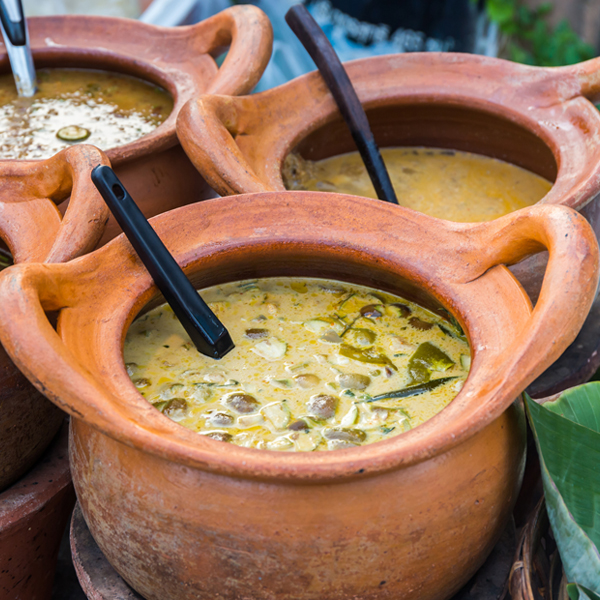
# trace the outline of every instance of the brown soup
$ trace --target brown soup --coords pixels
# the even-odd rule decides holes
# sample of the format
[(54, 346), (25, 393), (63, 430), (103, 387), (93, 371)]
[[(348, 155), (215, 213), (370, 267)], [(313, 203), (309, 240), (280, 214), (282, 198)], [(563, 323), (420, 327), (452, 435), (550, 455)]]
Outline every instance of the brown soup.
[(37, 71), (38, 90), (33, 98), (18, 98), (12, 74), (0, 76), (0, 157), (10, 159), (45, 159), (74, 143), (84, 142), (92, 144), (104, 150), (129, 143), (152, 131), (167, 119), (173, 108), (173, 99), (164, 89), (135, 77), (109, 72), (81, 69), (41, 69)]

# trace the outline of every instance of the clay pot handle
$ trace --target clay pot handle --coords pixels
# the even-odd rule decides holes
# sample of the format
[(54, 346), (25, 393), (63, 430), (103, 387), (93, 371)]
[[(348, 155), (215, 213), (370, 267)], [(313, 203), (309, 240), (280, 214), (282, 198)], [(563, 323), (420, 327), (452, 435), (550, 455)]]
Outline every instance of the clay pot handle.
[[(106, 392), (80, 364), (65, 345), (49, 321), (45, 311), (59, 310), (69, 301), (60, 295), (65, 286), (60, 285), (63, 275), (69, 272), (69, 264), (51, 264), (29, 263), (17, 265), (3, 271), (0, 275), (0, 294), (7, 294), (6, 302), (0, 303), (0, 338), (6, 351), (25, 376), (56, 405), (75, 417), (91, 417), (90, 407), (97, 407), (103, 425), (110, 426), (110, 416), (97, 406), (94, 397), (106, 397)], [(56, 389), (64, 390), (60, 397), (53, 394)], [(23, 332), (34, 332), (36, 335), (23, 335)]]
[[(93, 249), (100, 239), (108, 218), (108, 209), (92, 183), (90, 177), (91, 169), (98, 164), (110, 164), (105, 154), (93, 146), (83, 145), (69, 148), (44, 161), (0, 161), (0, 235), (8, 245), (15, 262), (63, 262), (81, 255)], [(62, 219), (56, 205), (70, 197), (70, 202)]]
[[(473, 281), (498, 264), (511, 265), (530, 255), (545, 249), (549, 250), (549, 260), (539, 297), (530, 318), (529, 324), (504, 352), (504, 364), (495, 369), (495, 376), (509, 383), (516, 372), (523, 369), (531, 371), (530, 382), (539, 375), (561, 355), (565, 347), (575, 339), (590, 309), (598, 285), (599, 257), (598, 244), (593, 230), (584, 217), (570, 208), (553, 205), (538, 205), (472, 228), (469, 233), (470, 242), (458, 252), (464, 264), (468, 265), (465, 271)], [(546, 355), (545, 361), (539, 361), (539, 355)]]
[(181, 144), (192, 163), (216, 192), (222, 196), (245, 193), (272, 191), (256, 174), (240, 150), (234, 138), (238, 131), (238, 115), (247, 99), (221, 96), (202, 96), (186, 103), (179, 113), (177, 121), (177, 133)]
[(229, 51), (217, 75), (208, 88), (207, 93), (231, 95), (235, 96), (248, 93), (256, 86), (271, 57), (273, 36), (271, 23), (263, 11), (253, 5), (239, 5), (228, 8), (191, 28), (202, 32), (202, 36), (198, 36), (206, 42), (203, 52), (218, 56), (229, 46)]

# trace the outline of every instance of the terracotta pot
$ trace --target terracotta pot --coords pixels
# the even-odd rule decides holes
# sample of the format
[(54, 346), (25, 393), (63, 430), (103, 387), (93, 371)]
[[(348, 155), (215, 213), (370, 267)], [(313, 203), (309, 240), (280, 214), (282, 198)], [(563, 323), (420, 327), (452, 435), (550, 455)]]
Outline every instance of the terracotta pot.
[[(51, 400), (72, 414), (70, 446), (72, 474), (83, 513), (97, 544), (120, 575), (143, 596), (151, 600), (196, 598), (306, 600), (403, 598), (424, 600), (448, 598), (482, 565), (509, 518), (522, 477), (525, 440), (524, 414), (515, 397), (571, 343), (589, 308), (598, 282), (598, 248), (593, 232), (583, 217), (566, 207), (536, 206), (484, 224), (451, 224), (378, 201), (334, 194), (292, 192), (229, 197), (180, 208), (155, 218), (151, 223), (197, 287), (258, 276), (294, 274), (336, 278), (400, 293), (429, 306), (443, 305), (458, 319), (468, 334), (473, 354), (471, 372), (461, 392), (447, 408), (421, 426), (389, 440), (353, 449), (312, 453), (280, 453), (226, 445), (181, 427), (154, 409), (131, 384), (122, 362), (123, 335), (137, 313), (161, 300), (148, 274), (123, 237), (74, 262), (52, 265), (21, 264), (0, 274), (0, 338), (21, 369)], [(545, 248), (550, 250), (549, 266), (538, 303), (533, 310), (526, 294), (504, 265)], [(59, 310), (58, 334), (45, 317), (48, 310)]]
[(26, 476), (0, 495), (0, 596), (4, 600), (50, 600), (52, 585), (60, 542), (75, 501), (75, 496), (69, 470), (67, 424), (42, 459)]
[[(235, 95), (250, 92), (258, 81), (270, 57), (272, 42), (272, 32), (269, 20), (261, 10), (252, 6), (234, 6), (202, 22), (191, 26), (168, 28), (149, 25), (133, 20), (104, 17), (74, 16), (41, 17), (28, 19), (31, 46), (36, 67), (72, 67), (101, 69), (134, 75), (162, 86), (174, 97), (174, 108), (167, 120), (152, 132), (126, 145), (105, 150), (119, 177), (149, 217), (179, 205), (197, 201), (215, 195), (190, 163), (178, 143), (175, 128), (177, 115), (181, 107), (193, 96), (203, 93), (219, 93)], [(112, 217), (102, 243), (121, 232)], [(230, 44), (230, 49), (220, 70), (212, 57), (224, 51)], [(9, 63), (4, 47), (0, 45), (0, 68), (9, 71)]]
[[(90, 180), (90, 171), (96, 164), (109, 164), (105, 155), (95, 147), (83, 145), (65, 150), (45, 161), (0, 161), (0, 236), (10, 249), (15, 262), (60, 262), (74, 258), (94, 248), (101, 236), (108, 217), (108, 209)], [(1, 346), (0, 349), (0, 457), (0, 492), (13, 483), (34, 464), (56, 434), (64, 417), (63, 413), (39, 393), (16, 368)], [(55, 205), (70, 196), (71, 202), (63, 219)]]
[[(519, 165), (556, 183), (540, 203), (561, 204), (580, 210), (597, 196), (600, 190), (600, 114), (591, 101), (600, 99), (600, 59), (562, 68), (539, 68), (477, 55), (445, 53), (409, 53), (369, 58), (345, 63), (348, 73), (366, 110), (375, 138), (380, 146), (425, 146), (456, 149), (490, 156)], [(357, 149), (319, 72), (313, 72), (266, 92), (245, 97), (201, 96), (189, 102), (178, 116), (178, 136), (184, 149), (197, 169), (220, 195), (284, 190), (281, 172), (283, 161), (291, 151), (299, 152), (303, 157), (316, 160)], [(544, 256), (519, 266), (515, 272), (535, 302), (545, 267)], [(591, 223), (600, 234), (600, 222), (596, 214)]]

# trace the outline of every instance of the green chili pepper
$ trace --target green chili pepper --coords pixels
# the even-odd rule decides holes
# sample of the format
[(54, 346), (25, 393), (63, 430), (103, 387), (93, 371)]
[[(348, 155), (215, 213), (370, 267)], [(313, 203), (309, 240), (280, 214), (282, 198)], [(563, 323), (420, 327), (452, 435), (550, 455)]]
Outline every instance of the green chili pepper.
[(368, 403), (378, 401), (410, 397), (430, 391), (452, 380), (457, 379), (457, 377), (445, 377), (433, 380), (421, 384), (408, 386), (402, 389), (379, 395), (364, 401)]
[(429, 342), (421, 343), (409, 360), (408, 369), (411, 379), (410, 384), (416, 384), (423, 383), (430, 380), (432, 371), (445, 371), (452, 367), (454, 363), (444, 352)]
[(340, 346), (339, 355), (364, 363), (382, 365), (386, 365), (395, 371), (397, 371), (396, 367), (385, 354), (379, 353), (373, 349), (363, 350), (359, 350), (346, 344)]

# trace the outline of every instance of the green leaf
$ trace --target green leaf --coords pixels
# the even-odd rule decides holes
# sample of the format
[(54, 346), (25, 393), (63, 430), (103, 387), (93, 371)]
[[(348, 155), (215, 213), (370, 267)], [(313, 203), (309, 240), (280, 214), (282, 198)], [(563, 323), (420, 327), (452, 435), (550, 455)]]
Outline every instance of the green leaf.
[(539, 405), (526, 396), (526, 407), (540, 456), (540, 463), (548, 513), (568, 579), (591, 589), (596, 593), (600, 592), (600, 491), (600, 383), (591, 383), (565, 392), (555, 401)]
[(600, 600), (600, 596), (585, 587), (575, 583), (576, 584), (567, 584), (567, 590), (570, 600)]

